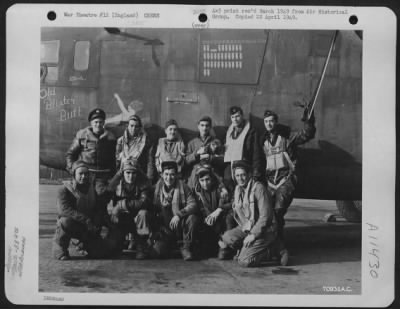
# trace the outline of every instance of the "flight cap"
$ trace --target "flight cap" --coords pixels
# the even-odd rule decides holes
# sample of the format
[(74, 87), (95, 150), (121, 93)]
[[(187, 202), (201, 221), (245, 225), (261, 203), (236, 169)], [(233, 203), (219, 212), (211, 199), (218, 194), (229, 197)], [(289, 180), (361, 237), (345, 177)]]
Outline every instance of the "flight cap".
[(121, 166), (122, 171), (132, 170), (133, 171), (138, 171), (139, 169), (139, 164), (137, 160), (133, 159), (128, 159), (130, 160), (127, 160), (122, 163), (122, 168)]
[(105, 120), (106, 116), (105, 112), (101, 109), (99, 108), (97, 108), (93, 110), (89, 113), (88, 120), (89, 122), (95, 119), (100, 118), (104, 120)]
[(230, 115), (233, 115), (239, 112), (242, 116), (243, 115), (243, 111), (241, 107), (235, 106), (234, 106), (230, 108)]
[(76, 169), (83, 167), (87, 168), (88, 170), (88, 168), (87, 164), (83, 161), (82, 160), (78, 160), (76, 161), (72, 164), (72, 168), (71, 168), (73, 176), (75, 173)]
[(178, 124), (176, 120), (172, 119), (171, 119), (167, 121), (166, 121), (165, 125), (165, 129), (167, 129), (169, 126), (174, 125), (178, 127)]
[(174, 161), (165, 161), (161, 163), (161, 167), (162, 171), (169, 169), (175, 169), (173, 170), (178, 171), (178, 166), (176, 162)]
[(238, 168), (242, 168), (243, 169), (247, 171), (245, 172), (250, 172), (251, 165), (250, 165), (248, 161), (244, 160), (237, 160), (239, 161), (234, 161), (232, 164), (232, 170), (234, 170)]

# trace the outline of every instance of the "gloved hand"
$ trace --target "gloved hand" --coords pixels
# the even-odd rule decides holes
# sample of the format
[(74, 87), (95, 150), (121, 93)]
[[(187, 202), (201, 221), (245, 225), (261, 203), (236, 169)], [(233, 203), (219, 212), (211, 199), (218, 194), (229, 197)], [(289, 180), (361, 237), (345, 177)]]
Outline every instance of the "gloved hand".
[(308, 109), (307, 106), (304, 110), (303, 115), (301, 119), (303, 122), (306, 121), (313, 122), (315, 121), (314, 110), (314, 108), (310, 116), (309, 118), (308, 115)]
[(310, 116), (308, 121), (311, 123), (314, 123), (315, 121), (315, 119), (314, 110), (313, 110)]

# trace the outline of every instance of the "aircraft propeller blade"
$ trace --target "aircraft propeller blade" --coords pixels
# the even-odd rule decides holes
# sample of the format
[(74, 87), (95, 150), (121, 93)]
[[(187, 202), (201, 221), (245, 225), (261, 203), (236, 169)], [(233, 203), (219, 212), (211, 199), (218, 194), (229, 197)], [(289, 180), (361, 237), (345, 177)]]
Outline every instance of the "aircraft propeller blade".
[(145, 41), (145, 45), (164, 45), (164, 44), (161, 40), (157, 39), (151, 39), (141, 36), (125, 32), (123, 32), (118, 28), (104, 28), (109, 34), (118, 35), (138, 40)]
[(155, 46), (153, 45), (151, 46), (152, 54), (152, 59), (156, 66), (158, 67), (160, 66), (160, 62), (158, 58), (157, 57), (156, 51), (155, 50)]
[(155, 65), (158, 67), (160, 66), (160, 62), (158, 58), (157, 57), (155, 50), (155, 46), (165, 45), (164, 44), (161, 40), (157, 39), (150, 39), (142, 36), (131, 34), (126, 32), (122, 32), (119, 28), (104, 28), (109, 34), (118, 35), (125, 37), (143, 41), (145, 42), (144, 45), (151, 45), (152, 59)]
[(106, 28), (108, 27), (104, 28), (107, 32), (111, 34), (116, 34), (114, 35), (119, 34), (121, 33), (121, 32), (119, 28)]

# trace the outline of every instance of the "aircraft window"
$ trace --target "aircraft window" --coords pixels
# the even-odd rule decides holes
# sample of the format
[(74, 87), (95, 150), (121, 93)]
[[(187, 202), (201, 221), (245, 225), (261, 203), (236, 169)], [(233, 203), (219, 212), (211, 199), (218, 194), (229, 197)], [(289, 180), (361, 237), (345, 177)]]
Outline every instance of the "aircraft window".
[(59, 52), (60, 42), (59, 40), (56, 40), (52, 41), (42, 41), (41, 44), (41, 63), (50, 63), (57, 64), (59, 60)]
[(56, 82), (58, 79), (58, 67), (54, 66), (56, 67), (49, 66), (48, 68), (47, 66), (47, 74), (45, 80), (47, 82)]
[(89, 65), (90, 47), (90, 41), (79, 41), (75, 43), (74, 64), (74, 69), (77, 71), (85, 71), (87, 70)]

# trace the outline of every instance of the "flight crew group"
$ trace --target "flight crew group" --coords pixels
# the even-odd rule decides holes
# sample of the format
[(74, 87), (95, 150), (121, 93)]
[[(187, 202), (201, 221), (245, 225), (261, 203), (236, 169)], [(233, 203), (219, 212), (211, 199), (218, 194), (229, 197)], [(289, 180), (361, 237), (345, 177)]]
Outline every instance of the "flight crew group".
[[(70, 259), (68, 248), (72, 238), (79, 240), (77, 247), (86, 252), (89, 258), (107, 258), (120, 253), (127, 244), (131, 248), (136, 245), (136, 259), (157, 258), (168, 258), (173, 250), (179, 248), (183, 259), (188, 260), (216, 256), (220, 259), (236, 258), (239, 264), (246, 267), (256, 266), (265, 261), (275, 260), (285, 266), (288, 261), (288, 252), (283, 243), (284, 216), (292, 200), (296, 184), (295, 166), (297, 146), (308, 141), (315, 136), (314, 115), (308, 118), (303, 115), (304, 128), (298, 132), (280, 132), (277, 125), (279, 117), (273, 112), (267, 110), (264, 115), (265, 134), (260, 138), (239, 107), (231, 107), (230, 112), (231, 124), (227, 130), (225, 145), (212, 134), (212, 121), (210, 117), (202, 117), (198, 122), (199, 135), (185, 145), (179, 133), (179, 128), (176, 120), (168, 120), (165, 125), (166, 137), (158, 139), (158, 144), (154, 147), (143, 127), (140, 117), (136, 115), (130, 116), (125, 133), (117, 140), (104, 126), (106, 115), (102, 109), (94, 109), (89, 115), (90, 126), (79, 131), (66, 155), (67, 167), (73, 178), (64, 183), (58, 194), (57, 204), (59, 212), (53, 244), (52, 254), (56, 259), (65, 260)], [(101, 233), (103, 225), (107, 227), (106, 236)]]

